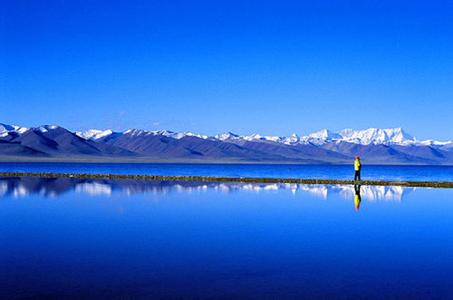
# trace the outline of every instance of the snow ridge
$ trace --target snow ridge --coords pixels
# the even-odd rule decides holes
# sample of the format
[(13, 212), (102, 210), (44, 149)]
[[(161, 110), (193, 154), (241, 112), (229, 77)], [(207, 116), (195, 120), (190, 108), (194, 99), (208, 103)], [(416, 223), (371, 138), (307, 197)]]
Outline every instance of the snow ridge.
[(29, 128), (22, 127), (14, 125), (9, 125), (1, 123), (0, 124), (0, 138), (3, 137), (5, 137), (12, 133), (22, 134), (29, 130)]

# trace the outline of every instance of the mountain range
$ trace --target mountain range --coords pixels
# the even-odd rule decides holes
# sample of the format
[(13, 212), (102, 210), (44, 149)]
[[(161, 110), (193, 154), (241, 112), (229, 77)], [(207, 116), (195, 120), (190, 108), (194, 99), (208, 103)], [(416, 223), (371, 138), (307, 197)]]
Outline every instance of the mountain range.
[(30, 160), (46, 160), (73, 161), (80, 160), (103, 161), (210, 162), (276, 163), (308, 163), (315, 164), (328, 163), (347, 164), (358, 154), (364, 162), (372, 164), (410, 164), (449, 165), (453, 164), (453, 141), (418, 140), (400, 128), (383, 129), (371, 128), (364, 130), (345, 129), (339, 132), (333, 132), (326, 129), (307, 135), (293, 134), (289, 137), (254, 134), (250, 135), (240, 135), (229, 132), (211, 136), (187, 132), (176, 132), (164, 130), (152, 131), (132, 129), (121, 132), (94, 129), (83, 132), (78, 131), (74, 132), (57, 125), (46, 125), (30, 128), (0, 123), (0, 160), (5, 161)]

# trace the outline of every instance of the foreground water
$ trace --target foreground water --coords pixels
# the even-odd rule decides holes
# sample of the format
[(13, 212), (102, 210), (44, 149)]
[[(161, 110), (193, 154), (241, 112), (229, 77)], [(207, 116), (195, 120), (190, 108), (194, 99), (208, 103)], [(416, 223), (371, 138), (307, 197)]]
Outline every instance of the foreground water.
[[(283, 165), (273, 164), (269, 165), (255, 164), (160, 164), (138, 163), (16, 163), (0, 162), (0, 172), (43, 172), (66, 173), (86, 173), (156, 175), (197, 176), (251, 177), (327, 179), (353, 179), (353, 165)], [(453, 166), (388, 166), (368, 165), (364, 163), (362, 171), (362, 179), (369, 180), (398, 180), (421, 181), (453, 181)]]
[(453, 262), (450, 255), (453, 251), (453, 190), (391, 187), (367, 187), (282, 184), (226, 184), (187, 182), (155, 182), (151, 181), (17, 178), (2, 178), (0, 185), (0, 298), (10, 299), (121, 298), (222, 299), (240, 298), (271, 299), (330, 298), (452, 298)]

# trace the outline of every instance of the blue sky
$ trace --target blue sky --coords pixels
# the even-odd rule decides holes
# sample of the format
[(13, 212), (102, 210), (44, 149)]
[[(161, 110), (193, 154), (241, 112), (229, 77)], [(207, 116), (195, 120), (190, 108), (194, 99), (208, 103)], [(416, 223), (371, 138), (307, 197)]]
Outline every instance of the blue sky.
[(338, 130), (343, 128), (402, 127), (419, 138), (453, 139), (453, 5), (443, 1), (268, 1), (44, 1), (4, 1), (0, 13), (0, 122), (31, 126), (43, 124), (59, 124), (71, 129), (110, 128), (120, 130), (129, 128), (187, 130), (209, 134), (230, 130), (242, 134), (257, 132), (265, 134), (288, 135), (292, 133), (307, 133), (323, 128)]

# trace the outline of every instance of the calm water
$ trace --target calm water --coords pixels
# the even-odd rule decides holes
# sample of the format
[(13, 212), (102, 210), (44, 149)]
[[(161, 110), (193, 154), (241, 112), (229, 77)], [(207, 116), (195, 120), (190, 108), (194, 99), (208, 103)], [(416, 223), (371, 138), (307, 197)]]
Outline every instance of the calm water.
[[(453, 294), (453, 234), (453, 189), (422, 189), (391, 187), (362, 187), (357, 191), (351, 186), (298, 185), (294, 184), (226, 184), (186, 182), (156, 182), (152, 181), (10, 178), (0, 180), (0, 298), (52, 299), (79, 298), (127, 299), (131, 298), (212, 299), (252, 298), (256, 299), (351, 298), (451, 298)], [(359, 204), (355, 193), (360, 193)]]
[[(126, 174), (171, 175), (225, 176), (230, 177), (261, 177), (284, 178), (307, 178), (330, 179), (353, 179), (353, 167), (346, 165), (257, 165), (231, 164), (139, 164), (117, 163), (10, 163), (0, 162), (0, 171), (47, 172), (82, 173), (103, 173)], [(403, 180), (426, 181), (453, 181), (453, 166), (381, 166), (369, 165), (365, 163), (362, 169), (362, 179)]]

